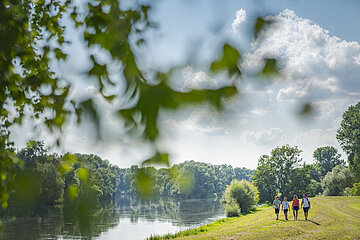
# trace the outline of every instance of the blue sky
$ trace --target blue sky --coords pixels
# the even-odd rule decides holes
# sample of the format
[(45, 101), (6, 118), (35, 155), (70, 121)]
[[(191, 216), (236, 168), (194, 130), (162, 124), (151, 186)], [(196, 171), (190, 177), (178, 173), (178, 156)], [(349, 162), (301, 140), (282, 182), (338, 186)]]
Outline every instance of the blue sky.
[(348, 41), (360, 41), (360, 34), (359, 27), (355, 24), (360, 22), (360, 1), (354, 0), (346, 0), (342, 1), (334, 0), (278, 0), (274, 1), (266, 0), (240, 0), (219, 1), (217, 0), (198, 0), (194, 1), (188, 0), (160, 0), (155, 2), (153, 10), (155, 20), (159, 22), (161, 39), (156, 38), (156, 57), (161, 56), (160, 64), (175, 63), (183, 59), (183, 55), (194, 41), (201, 41), (207, 38), (211, 38), (213, 34), (219, 27), (223, 29), (230, 26), (238, 9), (243, 8), (247, 13), (249, 19), (248, 26), (252, 24), (250, 20), (257, 16), (271, 15), (275, 15), (286, 9), (292, 9), (298, 16), (311, 20), (330, 32), (330, 35), (334, 35)]
[[(240, 66), (248, 72), (259, 67), (263, 56), (272, 55), (278, 57), (282, 70), (281, 76), (270, 84), (264, 84), (245, 75), (238, 83), (242, 96), (227, 102), (225, 111), (221, 114), (213, 112), (206, 106), (185, 109), (175, 114), (163, 113), (160, 123), (161, 140), (157, 143), (161, 150), (170, 152), (173, 163), (194, 160), (219, 164), (224, 163), (242, 167), (256, 168), (258, 158), (263, 154), (269, 154), (274, 147), (289, 144), (303, 150), (302, 156), (306, 162), (312, 162), (312, 153), (318, 147), (330, 145), (340, 149), (335, 137), (343, 113), (349, 105), (357, 103), (360, 99), (360, 32), (357, 24), (360, 20), (360, 1), (354, 0), (293, 1), (278, 0), (274, 1), (236, 0), (231, 1), (207, 0), (155, 0), (152, 12), (154, 20), (158, 22), (159, 28), (150, 32), (148, 45), (138, 53), (143, 66), (165, 69), (171, 66), (185, 64), (175, 82), (176, 86), (186, 88), (216, 87), (224, 84), (223, 77), (209, 74), (204, 67), (204, 63), (208, 62), (215, 57), (223, 41), (228, 41), (243, 51), (243, 61)], [(106, 136), (103, 142), (97, 142), (88, 129), (94, 126), (88, 123), (79, 127), (72, 122), (66, 127), (62, 152), (66, 151), (97, 154), (124, 168), (137, 163), (151, 155), (151, 147), (139, 140), (124, 138), (122, 124), (114, 119), (110, 111), (110, 107), (101, 102), (106, 122), (102, 129)], [(88, 67), (86, 63), (87, 54), (76, 39), (77, 31), (69, 31), (68, 35), (76, 44), (69, 49), (70, 57), (66, 63), (61, 65), (60, 69), (66, 77), (76, 84), (73, 94), (81, 96), (96, 94), (96, 87), (81, 77), (80, 72)], [(255, 16), (270, 14), (277, 22), (276, 28), (265, 33), (265, 41), (255, 43), (248, 32)], [(296, 113), (300, 105), (305, 102), (312, 102), (318, 111), (316, 115), (305, 121), (299, 118)], [(14, 129), (12, 137), (20, 148), (33, 135), (28, 126)], [(36, 136), (50, 142), (53, 136), (40, 130)], [(198, 64), (186, 65), (189, 55), (196, 59)]]

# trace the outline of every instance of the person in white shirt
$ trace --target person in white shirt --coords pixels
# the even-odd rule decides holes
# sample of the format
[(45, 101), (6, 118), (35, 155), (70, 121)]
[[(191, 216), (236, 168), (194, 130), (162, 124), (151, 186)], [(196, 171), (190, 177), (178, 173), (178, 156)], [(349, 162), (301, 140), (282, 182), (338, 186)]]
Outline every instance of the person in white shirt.
[(287, 202), (287, 197), (285, 197), (283, 202), (282, 203), (282, 210), (284, 211), (285, 219), (288, 220), (287, 213), (288, 215), (288, 211), (290, 211), (289, 204), (288, 200)]
[(303, 209), (305, 217), (305, 220), (307, 220), (308, 216), (308, 212), (311, 206), (310, 201), (307, 197), (306, 194), (303, 194), (303, 198), (301, 204), (301, 206)]

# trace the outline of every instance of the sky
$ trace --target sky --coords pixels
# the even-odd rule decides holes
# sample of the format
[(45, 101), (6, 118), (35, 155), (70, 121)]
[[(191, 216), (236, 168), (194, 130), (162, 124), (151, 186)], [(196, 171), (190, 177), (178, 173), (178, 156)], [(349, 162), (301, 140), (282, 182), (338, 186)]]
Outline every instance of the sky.
[[(224, 79), (218, 76), (209, 74), (204, 67), (215, 57), (224, 42), (229, 42), (242, 51), (243, 59), (240, 66), (247, 73), (255, 72), (260, 66), (262, 57), (277, 57), (282, 75), (268, 82), (246, 74), (237, 83), (241, 95), (226, 102), (224, 111), (220, 113), (215, 112), (206, 105), (184, 109), (176, 113), (163, 112), (159, 121), (161, 137), (157, 144), (161, 150), (170, 152), (172, 164), (189, 160), (193, 160), (215, 164), (228, 164), (238, 167), (256, 168), (259, 157), (264, 154), (269, 154), (273, 148), (287, 144), (299, 147), (303, 152), (301, 156), (308, 164), (313, 161), (312, 154), (317, 147), (333, 145), (344, 155), (336, 139), (336, 132), (340, 125), (342, 113), (350, 106), (360, 101), (360, 35), (359, 26), (355, 23), (360, 23), (360, 1), (342, 0), (305, 1), (283, 0), (272, 1), (188, 0), (161, 0), (153, 3), (152, 15), (159, 27), (148, 34), (148, 45), (138, 53), (142, 66), (162, 70), (175, 65), (184, 65), (173, 84), (179, 88), (191, 88), (218, 87), (224, 84)], [(64, 134), (64, 143), (61, 149), (52, 150), (64, 152), (94, 153), (121, 167), (127, 167), (139, 163), (151, 155), (151, 147), (140, 140), (123, 137), (123, 124), (112, 117), (111, 108), (103, 103), (105, 122), (102, 127), (104, 138), (99, 143), (89, 129), (95, 127), (90, 123), (84, 123), (81, 127), (72, 122), (66, 126)], [(74, 30), (68, 30), (66, 35), (73, 40), (73, 45), (68, 49), (70, 56), (67, 62), (58, 67), (64, 76), (74, 83), (73, 95), (77, 97), (92, 96), (96, 95), (96, 88), (89, 82), (79, 80), (81, 71), (89, 67), (86, 58), (87, 54), (78, 38), (79, 33)], [(39, 128), (35, 131), (31, 130), (31, 123), (26, 123), (21, 127), (14, 127), (11, 136), (17, 147), (23, 147), (30, 138), (35, 137), (50, 142), (53, 137)], [(255, 41), (249, 33), (255, 17), (271, 15), (271, 19), (276, 20), (275, 27), (264, 33), (262, 41)], [(317, 112), (307, 119), (300, 118), (297, 113), (301, 104), (311, 101)], [(115, 68), (113, 78), (118, 77)]]

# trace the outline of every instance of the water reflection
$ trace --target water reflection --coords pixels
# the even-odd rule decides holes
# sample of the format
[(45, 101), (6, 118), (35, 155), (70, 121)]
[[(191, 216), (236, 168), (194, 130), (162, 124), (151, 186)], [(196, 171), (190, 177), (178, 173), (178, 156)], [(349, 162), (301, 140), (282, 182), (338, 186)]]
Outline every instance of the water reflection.
[(161, 198), (156, 200), (148, 201), (142, 201), (135, 198), (127, 198), (117, 198), (117, 204), (119, 213), (119, 217), (126, 218), (130, 218), (132, 222), (136, 222), (140, 219), (144, 219), (149, 221), (162, 220), (170, 220), (176, 226), (192, 226), (205, 221), (215, 216), (223, 215), (223, 209), (220, 202), (214, 199), (201, 199), (179, 200), (165, 199)]
[(122, 236), (126, 239), (141, 239), (152, 234), (162, 234), (176, 231), (205, 224), (219, 218), (224, 217), (223, 209), (219, 201), (212, 199), (190, 200), (177, 200), (160, 198), (149, 201), (140, 200), (135, 197), (118, 197), (114, 203), (101, 206), (86, 213), (86, 220), (82, 214), (73, 214), (77, 211), (71, 206), (62, 206), (55, 208), (33, 208), (27, 207), (7, 209), (6, 211), (1, 210), (0, 213), (2, 224), (2, 239), (54, 239), (58, 238), (73, 239), (91, 239), (95, 237), (101, 239), (118, 239)]

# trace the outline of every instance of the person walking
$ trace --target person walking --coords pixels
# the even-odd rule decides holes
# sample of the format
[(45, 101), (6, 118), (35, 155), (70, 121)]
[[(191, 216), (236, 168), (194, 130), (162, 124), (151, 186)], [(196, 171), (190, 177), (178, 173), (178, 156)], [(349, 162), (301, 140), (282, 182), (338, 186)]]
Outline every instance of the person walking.
[(301, 204), (301, 206), (303, 209), (305, 217), (305, 220), (307, 220), (308, 216), (308, 212), (311, 206), (310, 201), (307, 197), (306, 194), (303, 194), (303, 198)]
[(284, 212), (285, 218), (288, 222), (288, 211), (290, 211), (289, 206), (289, 202), (287, 201), (287, 197), (285, 197), (283, 202), (282, 203), (282, 209)]
[(298, 195), (294, 195), (293, 197), (292, 206), (294, 218), (294, 220), (297, 220), (298, 216), (299, 204), (299, 200), (297, 196)]
[(281, 202), (280, 201), (278, 197), (279, 196), (276, 196), (274, 201), (273, 202), (273, 208), (275, 209), (276, 219), (277, 221), (278, 219), (279, 211)]

